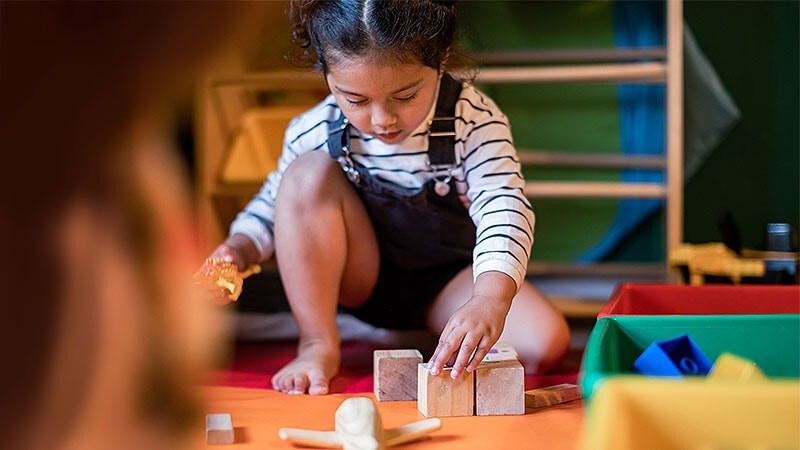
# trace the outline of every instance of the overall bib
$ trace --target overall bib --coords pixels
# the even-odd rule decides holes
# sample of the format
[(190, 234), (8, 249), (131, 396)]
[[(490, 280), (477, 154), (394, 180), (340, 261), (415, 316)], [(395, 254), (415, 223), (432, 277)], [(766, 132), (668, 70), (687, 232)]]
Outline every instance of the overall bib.
[[(405, 188), (372, 175), (361, 165), (349, 158), (350, 126), (343, 114), (329, 126), (328, 148), (330, 156), (339, 162), (364, 204), (375, 232), (380, 252), (380, 269), (376, 287), (368, 300), (360, 308), (343, 310), (375, 326), (392, 329), (424, 328), (427, 309), (435, 297), (453, 277), (472, 262), (476, 228), (458, 195), (450, 171), (455, 164), (455, 104), (461, 89), (460, 84), (446, 74), (442, 78), (434, 116), (430, 129), (428, 156), (435, 178), (418, 189)], [(446, 174), (442, 180), (440, 173)]]

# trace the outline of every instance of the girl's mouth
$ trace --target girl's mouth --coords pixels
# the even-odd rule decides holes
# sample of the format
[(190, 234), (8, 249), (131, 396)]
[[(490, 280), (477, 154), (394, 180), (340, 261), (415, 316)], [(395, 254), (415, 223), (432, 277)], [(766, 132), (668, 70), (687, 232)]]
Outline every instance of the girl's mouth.
[(381, 139), (385, 141), (389, 141), (395, 139), (400, 134), (400, 130), (386, 133), (378, 133), (377, 136)]

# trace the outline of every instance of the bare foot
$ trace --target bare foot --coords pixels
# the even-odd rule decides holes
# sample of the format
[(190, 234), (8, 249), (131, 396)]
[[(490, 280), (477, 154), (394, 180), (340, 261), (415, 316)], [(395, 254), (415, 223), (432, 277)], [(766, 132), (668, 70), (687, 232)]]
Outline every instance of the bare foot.
[(302, 394), (307, 392), (312, 395), (323, 395), (328, 393), (330, 379), (337, 373), (340, 362), (341, 352), (338, 345), (319, 341), (311, 341), (305, 342), (301, 341), (298, 347), (298, 356), (274, 375), (272, 379), (273, 390), (291, 394)]

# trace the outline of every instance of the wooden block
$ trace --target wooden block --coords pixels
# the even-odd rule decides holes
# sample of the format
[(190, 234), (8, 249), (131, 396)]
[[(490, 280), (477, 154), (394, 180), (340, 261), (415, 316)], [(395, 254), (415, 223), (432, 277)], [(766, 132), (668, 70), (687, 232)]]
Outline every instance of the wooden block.
[(466, 372), (456, 379), (451, 379), (451, 369), (443, 369), (439, 376), (434, 376), (427, 370), (427, 363), (419, 363), (418, 368), (418, 387), (417, 400), (418, 410), (427, 417), (466, 416), (474, 415), (474, 374)]
[(577, 385), (566, 383), (542, 388), (529, 390), (525, 392), (525, 406), (531, 408), (537, 408), (569, 402), (583, 397)]
[(373, 355), (374, 377), (374, 393), (378, 401), (417, 400), (417, 395), (418, 366), (422, 361), (422, 354), (417, 350), (376, 350)]
[(206, 443), (209, 445), (234, 444), (234, 431), (231, 414), (226, 413), (222, 413), (218, 414), (206, 414)]
[(498, 415), (521, 415), (525, 413), (524, 369), (520, 362), (516, 360), (504, 360), (493, 362), (484, 362), (475, 370), (475, 410), (477, 416)]
[(485, 357), (483, 358), (482, 363), (503, 361), (514, 360), (518, 360), (518, 355), (516, 351), (510, 344), (497, 342), (491, 349)]

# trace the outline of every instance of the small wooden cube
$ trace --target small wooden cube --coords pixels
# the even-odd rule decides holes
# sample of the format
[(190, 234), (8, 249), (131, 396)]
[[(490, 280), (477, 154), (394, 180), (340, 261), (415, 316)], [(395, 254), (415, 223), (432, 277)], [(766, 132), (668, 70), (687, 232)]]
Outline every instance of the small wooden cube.
[(521, 415), (525, 413), (524, 369), (519, 360), (502, 360), (495, 362), (483, 362), (475, 371), (475, 408), (477, 416), (498, 415)]
[(417, 397), (418, 409), (425, 417), (472, 416), (474, 412), (474, 373), (464, 372), (456, 379), (451, 378), (451, 369), (445, 368), (438, 376), (434, 376), (428, 371), (427, 363), (419, 363), (418, 368), (418, 390)]
[(374, 393), (378, 401), (390, 401), (417, 400), (417, 395), (418, 366), (422, 361), (422, 354), (417, 350), (376, 350), (373, 355), (374, 377)]
[(525, 392), (525, 405), (529, 408), (537, 408), (569, 402), (583, 397), (578, 386), (573, 384), (566, 383), (542, 388), (529, 390)]
[(231, 414), (226, 413), (221, 413), (217, 414), (206, 414), (206, 443), (209, 445), (215, 445), (234, 444), (234, 431)]

